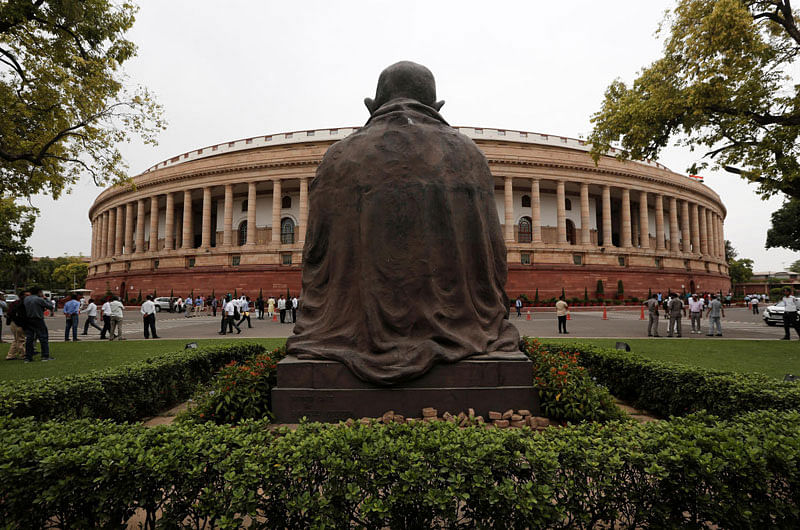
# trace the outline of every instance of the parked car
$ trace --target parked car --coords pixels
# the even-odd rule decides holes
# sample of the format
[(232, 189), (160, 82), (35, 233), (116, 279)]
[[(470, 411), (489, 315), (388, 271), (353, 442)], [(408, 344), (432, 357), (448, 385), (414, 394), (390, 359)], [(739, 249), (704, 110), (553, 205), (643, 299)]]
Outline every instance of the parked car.
[(154, 299), (155, 309), (157, 313), (163, 310), (168, 312), (172, 311), (172, 300), (168, 297), (158, 297)]
[(18, 295), (11, 293), (13, 294), (6, 294), (5, 297), (5, 302), (9, 303), (9, 304), (14, 302), (18, 300), (19, 299)]
[(781, 301), (774, 305), (771, 305), (764, 309), (762, 316), (766, 324), (770, 326), (783, 325), (784, 302)]

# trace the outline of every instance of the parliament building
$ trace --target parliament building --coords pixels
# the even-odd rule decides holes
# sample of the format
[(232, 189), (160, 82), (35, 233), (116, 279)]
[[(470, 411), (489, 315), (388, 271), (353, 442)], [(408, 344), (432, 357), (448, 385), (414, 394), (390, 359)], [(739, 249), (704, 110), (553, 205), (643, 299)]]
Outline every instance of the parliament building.
[[(724, 253), (723, 222), (727, 211), (717, 194), (696, 178), (678, 174), (657, 163), (618, 160), (613, 151), (594, 164), (586, 142), (552, 135), (499, 129), (457, 127), (460, 132), (471, 138), (484, 153), (495, 180), (495, 201), (507, 248), (508, 270), (507, 293), (543, 299), (566, 293), (567, 297), (614, 298), (621, 280), (625, 297), (644, 297), (649, 291), (729, 291), (730, 283)], [(98, 293), (110, 291), (127, 299), (154, 292), (161, 296), (211, 295), (237, 291), (252, 296), (300, 292), (303, 249), (308, 212), (308, 191), (326, 149), (358, 128), (332, 128), (259, 136), (196, 149), (161, 162), (133, 178), (133, 185), (113, 186), (101, 192), (88, 212), (92, 227), (91, 259), (87, 287)], [(602, 296), (595, 293), (600, 279), (605, 287)]]

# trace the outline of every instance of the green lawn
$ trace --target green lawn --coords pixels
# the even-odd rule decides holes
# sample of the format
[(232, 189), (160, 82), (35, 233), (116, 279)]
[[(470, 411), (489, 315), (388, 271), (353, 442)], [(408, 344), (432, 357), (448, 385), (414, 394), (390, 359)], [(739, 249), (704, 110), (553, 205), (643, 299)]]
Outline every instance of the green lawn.
[(541, 339), (541, 343), (586, 343), (613, 348), (618, 340), (626, 342), (631, 346), (631, 351), (651, 359), (726, 371), (745, 373), (759, 372), (775, 378), (783, 379), (785, 374), (800, 375), (800, 340), (782, 341), (687, 339), (554, 339)]
[[(178, 340), (128, 340), (121, 342), (86, 341), (78, 343), (51, 343), (51, 352), (55, 360), (51, 362), (40, 362), (38, 354), (33, 363), (24, 363), (20, 360), (4, 361), (10, 344), (0, 344), (0, 380), (21, 380), (84, 373), (99, 369), (121, 365), (149, 358), (164, 353), (182, 349), (188, 342), (197, 342), (199, 346), (221, 344), (227, 339), (201, 339), (196, 341), (180, 339)], [(270, 349), (280, 346), (286, 339), (233, 339), (261, 343)]]

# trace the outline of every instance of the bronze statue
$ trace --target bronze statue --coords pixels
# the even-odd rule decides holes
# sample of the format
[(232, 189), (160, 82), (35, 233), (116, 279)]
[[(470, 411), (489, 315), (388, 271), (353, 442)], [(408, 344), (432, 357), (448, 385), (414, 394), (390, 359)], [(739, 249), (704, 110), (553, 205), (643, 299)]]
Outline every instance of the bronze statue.
[(410, 62), (400, 62), (386, 68), (380, 75), (375, 99), (364, 99), (371, 115), (364, 128), (330, 147), (320, 164), (310, 190), (310, 207), (304, 254), (302, 306), (293, 336), (287, 340), (287, 351), (301, 359), (328, 359), (342, 362), (362, 380), (386, 386), (419, 377), (437, 363), (451, 363), (479, 354), (501, 355), (519, 352), (519, 333), (507, 318), (509, 305), (504, 289), (507, 274), (506, 251), (494, 201), (494, 181), (485, 158), (473, 141), (451, 128), (438, 112), (444, 102), (437, 102), (433, 75), (426, 67)]

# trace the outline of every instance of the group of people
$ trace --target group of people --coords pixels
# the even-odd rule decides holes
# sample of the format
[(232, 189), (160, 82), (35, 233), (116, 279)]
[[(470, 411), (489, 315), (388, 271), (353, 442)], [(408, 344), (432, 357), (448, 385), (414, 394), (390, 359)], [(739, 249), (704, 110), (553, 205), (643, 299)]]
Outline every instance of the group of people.
[(692, 334), (702, 334), (701, 322), (704, 310), (708, 323), (707, 336), (722, 336), (721, 318), (725, 316), (723, 304), (718, 295), (707, 293), (701, 296), (695, 293), (688, 295), (685, 303), (677, 293), (670, 293), (665, 299), (660, 292), (652, 295), (643, 303), (648, 313), (648, 337), (659, 337), (658, 326), (660, 311), (663, 310), (665, 315), (669, 320), (667, 337), (682, 337), (682, 317), (690, 317)]
[(251, 312), (257, 312), (257, 319), (265, 320), (265, 309), (269, 318), (273, 318), (277, 311), (280, 316), (280, 323), (289, 323), (287, 318), (291, 316), (291, 324), (297, 321), (298, 301), (297, 297), (288, 299), (281, 294), (277, 300), (271, 295), (266, 302), (261, 296), (253, 303), (249, 297), (243, 295), (239, 298), (234, 298), (228, 293), (223, 300), (218, 302), (215, 298), (211, 303), (214, 316), (216, 316), (217, 309), (221, 308), (222, 313), (220, 335), (224, 335), (228, 333), (233, 333), (233, 329), (236, 328), (237, 334), (241, 333), (241, 324), (246, 321), (249, 329), (253, 327), (250, 318)]

